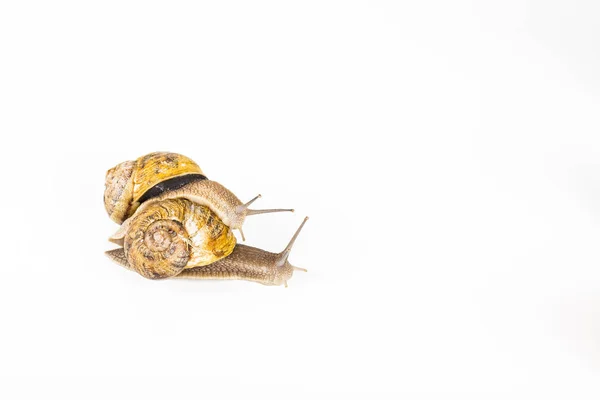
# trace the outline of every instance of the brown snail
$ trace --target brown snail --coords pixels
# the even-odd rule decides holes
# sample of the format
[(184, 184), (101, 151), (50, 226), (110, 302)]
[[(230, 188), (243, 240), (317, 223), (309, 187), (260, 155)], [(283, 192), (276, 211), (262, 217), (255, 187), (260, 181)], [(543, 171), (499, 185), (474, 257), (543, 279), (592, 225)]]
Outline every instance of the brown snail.
[[(288, 260), (293, 245), (308, 217), (306, 217), (284, 250), (279, 253), (273, 253), (246, 245), (236, 244), (231, 253), (205, 265), (193, 265), (195, 247), (177, 233), (169, 231), (169, 227), (165, 226), (165, 235), (159, 240), (168, 240), (160, 248), (164, 253), (145, 253), (149, 250), (137, 250), (132, 254), (133, 246), (140, 245), (140, 238), (152, 237), (146, 232), (136, 232), (132, 234), (131, 244), (127, 246), (128, 238), (125, 247), (107, 251), (106, 255), (121, 266), (137, 272), (150, 279), (172, 278), (191, 279), (207, 279), (228, 280), (237, 279), (257, 282), (266, 285), (287, 285), (287, 281), (291, 278), (295, 270), (307, 271), (290, 264)], [(227, 238), (227, 232), (217, 235), (227, 250), (231, 243)], [(218, 220), (206, 231), (215, 231), (222, 222)], [(166, 260), (168, 267), (159, 269), (154, 269), (156, 262), (163, 266)], [(150, 259), (142, 260), (143, 254), (150, 254)], [(156, 223), (162, 224), (165, 220), (159, 222), (153, 222), (148, 225)], [(168, 207), (167, 203), (161, 206)], [(174, 240), (180, 240), (177, 244)]]
[(207, 206), (228, 226), (232, 229), (238, 229), (245, 240), (242, 229), (246, 216), (267, 213), (287, 211), (293, 211), (293, 209), (278, 209), (252, 210), (248, 207), (261, 196), (259, 195), (244, 204), (229, 190), (217, 182), (208, 180), (198, 165), (187, 157), (180, 154), (164, 152), (154, 152), (141, 157), (134, 161), (127, 161), (119, 164), (108, 171), (106, 175), (104, 201), (106, 210), (110, 218), (117, 223), (121, 224), (135, 213), (140, 206), (146, 207), (156, 201), (177, 198), (185, 198), (195, 203)]
[(178, 278), (201, 279), (241, 279), (254, 281), (267, 285), (286, 285), (294, 270), (306, 270), (292, 266), (287, 260), (293, 244), (307, 219), (301, 225), (284, 251), (280, 253), (272, 253), (252, 247), (237, 244), (231, 229), (240, 229), (246, 215), (285, 210), (248, 210), (248, 205), (258, 198), (243, 204), (229, 191), (217, 183), (206, 179), (197, 165), (187, 157), (172, 153), (152, 153), (135, 161), (121, 163), (107, 172), (105, 206), (110, 218), (123, 224), (109, 240), (124, 247), (105, 252), (113, 261), (150, 279)]

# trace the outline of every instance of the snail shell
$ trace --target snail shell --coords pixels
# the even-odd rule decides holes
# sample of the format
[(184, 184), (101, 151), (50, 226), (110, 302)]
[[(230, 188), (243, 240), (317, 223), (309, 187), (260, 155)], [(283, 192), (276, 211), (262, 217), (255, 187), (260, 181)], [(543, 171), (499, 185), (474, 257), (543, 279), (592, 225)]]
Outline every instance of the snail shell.
[[(147, 198), (159, 194), (163, 191), (180, 187), (192, 181), (206, 179), (200, 167), (191, 159), (180, 154), (164, 152), (154, 152), (141, 157), (134, 161), (125, 161), (107, 171), (105, 185), (104, 200), (106, 211), (111, 219), (120, 224), (132, 215), (143, 201)], [(168, 189), (160, 184), (170, 181)]]
[(236, 244), (236, 239), (229, 227), (222, 222), (208, 207), (199, 205), (184, 199), (168, 199), (163, 201), (155, 202), (136, 213), (134, 217), (129, 220), (124, 235), (124, 249), (127, 262), (133, 269), (146, 278), (159, 279), (171, 277), (180, 273), (185, 269), (211, 264), (231, 254)]

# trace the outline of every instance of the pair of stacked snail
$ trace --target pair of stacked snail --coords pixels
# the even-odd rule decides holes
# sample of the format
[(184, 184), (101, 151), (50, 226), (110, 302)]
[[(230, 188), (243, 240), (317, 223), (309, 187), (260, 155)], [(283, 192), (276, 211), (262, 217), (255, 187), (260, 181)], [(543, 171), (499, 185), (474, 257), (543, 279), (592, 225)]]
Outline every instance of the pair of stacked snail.
[(289, 254), (300, 231), (308, 218), (304, 220), (285, 249), (278, 254), (237, 243), (232, 231), (237, 229), (245, 241), (242, 228), (246, 217), (250, 215), (294, 210), (282, 209), (252, 210), (248, 208), (260, 195), (244, 204), (233, 193), (217, 182), (207, 179), (198, 165), (189, 158), (176, 153), (156, 152), (141, 157), (134, 161), (125, 161), (110, 169), (106, 175), (104, 198), (105, 208), (110, 218), (122, 226), (108, 239), (122, 247), (105, 252), (113, 261), (150, 279), (180, 278), (197, 279), (239, 279), (253, 281), (268, 285), (286, 285), (295, 270), (307, 271), (293, 266), (288, 262)]

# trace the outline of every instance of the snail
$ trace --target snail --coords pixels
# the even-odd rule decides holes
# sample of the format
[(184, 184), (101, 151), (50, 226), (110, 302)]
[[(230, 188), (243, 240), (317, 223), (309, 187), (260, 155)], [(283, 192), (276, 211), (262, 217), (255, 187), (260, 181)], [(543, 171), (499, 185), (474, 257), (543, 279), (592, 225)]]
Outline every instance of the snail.
[(246, 216), (267, 213), (290, 211), (294, 209), (275, 209), (253, 210), (248, 207), (261, 196), (260, 194), (246, 203), (242, 203), (232, 192), (217, 182), (208, 179), (198, 165), (191, 159), (180, 154), (164, 152), (154, 152), (141, 157), (134, 161), (125, 161), (108, 170), (106, 176), (104, 198), (105, 208), (110, 218), (121, 225), (140, 208), (145, 208), (158, 201), (169, 199), (182, 198), (187, 199), (197, 204), (209, 207), (219, 218), (226, 225), (231, 229), (239, 230), (243, 241), (245, 239), (242, 229)]
[(105, 254), (115, 262), (150, 279), (178, 278), (197, 279), (239, 279), (253, 281), (266, 285), (287, 285), (287, 281), (292, 277), (294, 270), (307, 270), (290, 265), (288, 258), (295, 241), (308, 218), (306, 217), (284, 250), (279, 253), (273, 253), (246, 245), (237, 244), (230, 228), (214, 213), (207, 207), (182, 198), (157, 200), (137, 212), (130, 219), (121, 237), (124, 247), (108, 251)]
[(161, 152), (156, 152), (141, 157), (134, 161), (125, 161), (107, 171), (104, 198), (105, 208), (110, 218), (121, 225), (118, 231), (108, 239), (122, 247), (105, 252), (113, 261), (150, 279), (180, 278), (197, 279), (241, 279), (254, 281), (267, 285), (286, 285), (295, 270), (307, 271), (293, 266), (287, 261), (293, 245), (308, 217), (302, 223), (285, 249), (280, 253), (272, 253), (253, 247), (238, 244), (231, 230), (238, 229), (244, 239), (242, 226), (247, 215), (294, 210), (282, 209), (252, 210), (248, 208), (260, 195), (244, 204), (230, 191), (218, 183), (207, 179), (198, 165), (190, 159), (180, 154)]

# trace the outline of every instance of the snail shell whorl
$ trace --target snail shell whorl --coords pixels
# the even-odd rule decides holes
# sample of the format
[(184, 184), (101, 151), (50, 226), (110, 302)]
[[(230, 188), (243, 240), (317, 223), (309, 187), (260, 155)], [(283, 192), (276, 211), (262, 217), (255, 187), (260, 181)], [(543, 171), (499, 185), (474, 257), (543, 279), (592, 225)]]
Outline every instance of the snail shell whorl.
[(112, 220), (120, 224), (134, 213), (140, 204), (140, 200), (145, 193), (156, 185), (169, 179), (191, 174), (203, 175), (202, 170), (194, 161), (183, 155), (165, 152), (154, 152), (141, 157), (134, 161), (126, 161), (114, 167), (107, 172), (106, 178), (104, 199), (107, 212)]
[(183, 269), (210, 264), (229, 255), (234, 249), (236, 241), (232, 231), (207, 207), (201, 206), (184, 199), (170, 199), (153, 203), (136, 214), (131, 221), (124, 240), (124, 247), (128, 263), (139, 273), (146, 278), (155, 279), (167, 278), (179, 274)]
[(135, 166), (135, 161), (126, 161), (108, 170), (106, 174), (104, 198), (105, 209), (112, 220), (119, 223), (123, 222), (128, 216), (128, 211), (130, 207), (133, 196), (133, 174)]

